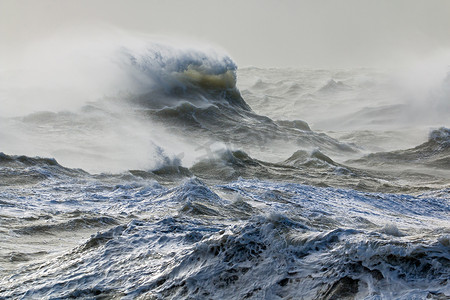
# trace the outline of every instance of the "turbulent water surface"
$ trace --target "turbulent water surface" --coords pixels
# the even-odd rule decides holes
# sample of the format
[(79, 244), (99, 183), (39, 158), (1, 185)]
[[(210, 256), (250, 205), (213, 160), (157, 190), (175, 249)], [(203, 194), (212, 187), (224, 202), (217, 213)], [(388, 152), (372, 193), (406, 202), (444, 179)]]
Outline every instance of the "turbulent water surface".
[[(67, 298), (174, 299), (448, 299), (450, 295), (450, 104), (450, 76), (444, 76), (425, 93), (405, 88), (400, 79), (387, 72), (366, 69), (326, 70), (238, 68), (229, 57), (207, 49), (182, 48), (154, 42), (137, 47), (121, 46), (110, 52), (112, 68), (107, 68), (108, 78), (116, 76), (110, 89), (119, 92), (107, 93), (95, 99), (85, 99), (80, 91), (76, 106), (63, 103), (66, 95), (57, 88), (3, 85), (0, 91), (6, 108), (0, 119), (0, 299), (63, 299)], [(19, 105), (52, 99), (67, 109), (44, 108), (27, 111)], [(90, 81), (104, 81), (96, 75)]]

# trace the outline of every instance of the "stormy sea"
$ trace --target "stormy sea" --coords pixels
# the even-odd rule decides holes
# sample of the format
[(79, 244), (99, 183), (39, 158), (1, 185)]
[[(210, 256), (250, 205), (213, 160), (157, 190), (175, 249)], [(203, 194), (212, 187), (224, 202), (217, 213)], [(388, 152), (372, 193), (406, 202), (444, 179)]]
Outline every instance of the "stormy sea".
[(450, 299), (450, 74), (445, 65), (432, 76), (411, 72), (400, 74), (390, 70), (362, 68), (339, 69), (263, 68), (238, 66), (228, 55), (212, 47), (176, 45), (168, 42), (135, 41), (83, 49), (85, 55), (62, 55), (56, 47), (36, 61), (30, 59), (21, 70), (0, 72), (0, 291), (0, 299), (427, 299)]

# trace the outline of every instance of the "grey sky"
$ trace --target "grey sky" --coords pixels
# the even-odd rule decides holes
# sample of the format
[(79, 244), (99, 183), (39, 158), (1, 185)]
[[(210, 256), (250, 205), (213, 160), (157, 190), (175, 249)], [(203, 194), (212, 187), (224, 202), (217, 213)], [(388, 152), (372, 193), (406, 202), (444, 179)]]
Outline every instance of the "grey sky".
[(0, 0), (0, 63), (6, 61), (13, 53), (18, 53), (29, 44), (66, 27), (79, 27), (85, 30), (100, 28), (107, 30), (116, 27), (127, 31), (185, 37), (198, 39), (219, 45), (228, 51), (239, 66), (345, 67), (350, 66), (383, 66), (409, 59), (420, 59), (439, 51), (450, 51), (450, 0), (406, 0), (402, 1), (386, 0), (369, 1), (365, 0), (265, 1), (248, 0), (234, 1), (217, 1), (211, 0), (177, 1), (173, 0), (161, 1), (80, 0), (74, 1), (43, 0), (35, 1)]

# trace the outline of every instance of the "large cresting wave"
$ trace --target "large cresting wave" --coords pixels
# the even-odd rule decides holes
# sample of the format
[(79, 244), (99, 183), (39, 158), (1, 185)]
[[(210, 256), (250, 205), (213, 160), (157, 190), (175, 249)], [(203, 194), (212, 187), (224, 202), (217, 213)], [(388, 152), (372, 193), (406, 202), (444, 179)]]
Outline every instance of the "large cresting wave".
[(391, 144), (395, 139), (421, 135), (410, 128), (389, 128), (389, 119), (397, 126), (405, 123), (399, 118), (407, 104), (385, 104), (385, 94), (381, 94), (378, 73), (365, 70), (344, 71), (248, 68), (241, 71), (225, 52), (207, 47), (136, 38), (82, 40), (48, 41), (37, 47), (16, 71), (6, 70), (0, 73), (0, 93), (2, 108), (0, 112), (0, 299), (409, 299), (447, 299), (450, 295), (450, 224), (449, 125), (440, 118), (446, 111), (446, 89), (435, 99), (441, 109), (431, 127), (426, 118), (417, 123), (423, 137), (414, 142)]

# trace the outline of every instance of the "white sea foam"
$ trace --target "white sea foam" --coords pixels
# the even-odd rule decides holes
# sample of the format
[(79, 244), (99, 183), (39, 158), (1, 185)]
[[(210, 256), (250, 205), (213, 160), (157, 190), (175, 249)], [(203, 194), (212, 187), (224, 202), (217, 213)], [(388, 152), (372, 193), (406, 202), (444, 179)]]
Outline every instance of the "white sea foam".
[[(2, 72), (0, 126), (0, 298), (77, 298), (234, 299), (238, 298), (303, 299), (404, 299), (445, 298), (450, 295), (449, 241), (450, 215), (448, 165), (447, 87), (446, 83), (429, 98), (439, 105), (425, 109), (423, 105), (408, 107), (397, 84), (389, 74), (367, 69), (347, 70), (245, 69), (238, 73), (237, 83), (243, 94), (236, 87), (236, 64), (222, 51), (202, 46), (186, 46), (164, 40), (125, 38), (121, 34), (90, 40), (83, 38), (51, 40), (36, 48), (18, 72)], [(415, 145), (411, 149), (360, 156), (375, 150), (392, 150), (403, 145)], [(324, 128), (349, 143), (336, 140), (315, 128)], [(418, 108), (425, 110), (423, 118), (411, 120)], [(341, 162), (349, 156), (356, 156), (357, 160)]]
[[(126, 298), (142, 297), (183, 298), (207, 296), (229, 299), (246, 296), (256, 299), (262, 296), (320, 298), (330, 295), (343, 296), (349, 288), (353, 297), (369, 299), (380, 296), (402, 299), (448, 294), (448, 245), (449, 202), (442, 198), (420, 198), (404, 195), (374, 194), (343, 190), (252, 180), (241, 180), (217, 187), (209, 187), (197, 179), (191, 179), (169, 190), (154, 182), (119, 179), (123, 184), (116, 184), (117, 179), (104, 177), (100, 180), (84, 176), (79, 179), (68, 177), (43, 184), (38, 188), (9, 189), (15, 209), (28, 213), (33, 206), (34, 223), (23, 227), (17, 226), (8, 237), (18, 245), (25, 240), (24, 236), (45, 236), (51, 246), (68, 231), (78, 230), (77, 238), (63, 247), (52, 250), (64, 254), (22, 269), (9, 280), (5, 278), (0, 289), (0, 295), (6, 297), (90, 297), (96, 294), (111, 296), (119, 294)], [(50, 221), (40, 225), (39, 216), (53, 216)], [(105, 215), (109, 218), (94, 219), (91, 214)], [(96, 233), (97, 228), (112, 228)], [(16, 248), (16, 253), (29, 249)], [(30, 194), (26, 199), (21, 194)], [(95, 234), (88, 238), (89, 231)]]

